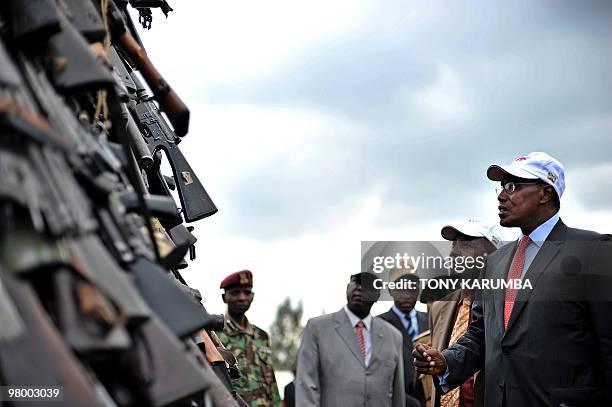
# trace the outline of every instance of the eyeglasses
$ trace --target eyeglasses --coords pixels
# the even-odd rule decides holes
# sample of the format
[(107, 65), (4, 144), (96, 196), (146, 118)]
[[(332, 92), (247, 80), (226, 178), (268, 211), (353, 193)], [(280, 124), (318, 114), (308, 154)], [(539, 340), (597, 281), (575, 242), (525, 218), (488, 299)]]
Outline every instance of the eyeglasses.
[(504, 184), (495, 188), (496, 193), (499, 197), (499, 193), (500, 195), (502, 191), (504, 191), (509, 195), (511, 195), (515, 193), (517, 184), (518, 185), (534, 185), (543, 184), (540, 182), (508, 182)]

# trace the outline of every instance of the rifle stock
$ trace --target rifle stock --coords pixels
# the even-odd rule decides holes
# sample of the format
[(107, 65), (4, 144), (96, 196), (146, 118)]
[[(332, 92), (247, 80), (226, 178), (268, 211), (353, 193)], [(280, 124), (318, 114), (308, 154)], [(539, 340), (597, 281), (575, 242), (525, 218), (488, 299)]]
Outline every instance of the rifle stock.
[(204, 308), (194, 300), (190, 298), (177, 286), (160, 266), (143, 257), (129, 267), (136, 278), (136, 284), (141, 295), (153, 310), (172, 332), (179, 338), (185, 338), (210, 324), (211, 318)]
[(8, 53), (2, 41), (0, 41), (0, 84), (5, 86), (16, 87), (20, 86), (22, 84), (21, 77), (17, 70)]
[(90, 42), (94, 42), (103, 41), (106, 32), (104, 26), (102, 19), (99, 12), (96, 8), (91, 0), (61, 0), (60, 4), (67, 12), (68, 16), (80, 33)]
[(28, 137), (40, 143), (45, 144), (50, 143), (57, 147), (67, 150), (72, 148), (69, 142), (65, 139), (49, 125), (46, 119), (19, 103), (12, 99), (0, 99), (0, 121), (4, 124), (18, 131), (23, 136)]
[(184, 211), (184, 215), (186, 222), (194, 222), (198, 220), (215, 214), (218, 210), (207, 192), (184, 156), (176, 144), (165, 144), (160, 146), (166, 153), (172, 168), (174, 176), (179, 193), (179, 197)]
[(70, 266), (88, 281), (92, 282), (98, 288), (116, 304), (125, 323), (132, 326), (141, 324), (150, 318), (152, 312), (136, 289), (130, 278), (116, 263), (96, 236), (82, 236), (78, 240), (72, 239), (66, 242), (65, 246)]
[[(86, 219), (84, 225), (78, 225), (81, 216), (92, 216), (85, 208), (75, 208), (74, 213), (70, 212), (65, 200), (56, 188), (56, 181), (52, 180), (54, 171), (41, 171), (39, 167), (45, 168), (45, 164), (50, 165), (37, 146), (30, 143), (24, 143), (23, 152), (0, 150), (0, 166), (4, 179), (0, 187), (0, 197), (11, 202), (29, 211), (32, 227), (39, 232), (49, 232), (53, 235), (60, 235), (69, 230), (75, 230), (82, 226), (86, 228), (97, 226), (92, 219)], [(21, 224), (19, 220), (7, 219), (16, 233), (23, 232), (18, 228), (22, 227), (24, 232), (29, 229), (25, 224)], [(13, 252), (7, 254), (12, 257)], [(24, 257), (24, 261), (31, 260)]]
[(172, 169), (183, 211), (186, 222), (192, 222), (213, 215), (218, 210), (214, 203), (179, 148), (177, 144), (180, 141), (167, 125), (152, 101), (146, 100), (141, 100), (133, 107), (152, 155), (161, 150), (164, 151)]
[(68, 150), (72, 147), (68, 140), (53, 129), (47, 120), (31, 108), (33, 104), (16, 65), (6, 50), (1, 40), (0, 43), (0, 84), (4, 85), (12, 90), (4, 89), (0, 93), (0, 117), (5, 124), (20, 132), (22, 136), (30, 137), (41, 143), (45, 144), (49, 142), (60, 148)]
[(52, 0), (3, 0), (4, 10), (6, 10), (6, 16), (10, 24), (10, 30), (13, 37), (16, 41), (22, 45), (31, 47), (39, 45), (52, 35), (60, 31), (60, 22), (55, 5)]
[(114, 85), (114, 80), (109, 70), (94, 56), (85, 40), (64, 14), (58, 10), (61, 24), (61, 31), (49, 39), (48, 48), (50, 67), (54, 82), (58, 90), (63, 93), (69, 93), (84, 92), (103, 89), (111, 89)]
[[(132, 344), (127, 332), (108, 303), (94, 287), (84, 282), (78, 282), (69, 270), (61, 268), (54, 273), (53, 278), (54, 282), (57, 318), (62, 333), (67, 343), (77, 353), (86, 355), (107, 352), (127, 351)], [(89, 319), (85, 314), (86, 310), (90, 314)], [(84, 309), (85, 304), (90, 304)]]
[[(147, 405), (154, 406), (165, 406), (190, 397), (200, 398), (211, 385), (212, 375), (198, 364), (196, 360), (186, 353), (184, 344), (175, 337), (161, 321), (154, 317), (142, 326), (139, 336), (142, 340), (135, 343), (130, 364), (127, 368), (132, 370), (132, 376), (144, 378), (139, 383)], [(142, 352), (144, 347), (147, 352)]]
[[(59, 333), (51, 321), (32, 287), (28, 283), (0, 270), (0, 277), (26, 326), (28, 330), (22, 335), (9, 341), (0, 341), (0, 368), (3, 385), (24, 386), (62, 386), (63, 404), (78, 406), (109, 406), (99, 396), (95, 389), (99, 384), (83, 367), (64, 343)], [(30, 402), (34, 406), (50, 405), (46, 402)]]
[(2, 326), (2, 330), (0, 330), (0, 343), (6, 341), (13, 341), (26, 334), (27, 330), (25, 323), (18, 311), (1, 278), (0, 279), (0, 308), (3, 312), (0, 312), (0, 326)]

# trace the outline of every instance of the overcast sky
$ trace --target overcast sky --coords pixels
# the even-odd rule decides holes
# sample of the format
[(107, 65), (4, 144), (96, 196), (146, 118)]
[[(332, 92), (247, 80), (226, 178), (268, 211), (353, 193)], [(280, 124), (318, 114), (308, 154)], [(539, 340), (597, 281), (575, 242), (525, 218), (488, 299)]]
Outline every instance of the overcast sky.
[[(224, 313), (218, 284), (226, 274), (249, 267), (254, 273), (256, 297), (249, 318), (267, 330), (279, 303), (287, 296), (304, 302), (306, 318), (339, 309), (345, 302), (345, 286), (349, 275), (359, 270), (361, 240), (438, 240), (441, 227), (449, 222), (475, 216), (496, 221), (495, 184), (487, 180), (484, 172), (491, 163), (505, 164), (531, 151), (546, 151), (565, 164), (567, 187), (560, 214), (568, 225), (612, 233), (612, 45), (612, 1), (509, 1), (505, 2), (361, 0), (221, 2), (186, 0), (170, 2), (175, 11), (166, 19), (155, 9), (152, 30), (140, 33), (150, 57), (191, 109), (191, 129), (180, 146), (220, 210), (216, 215), (196, 223), (197, 259), (183, 273), (188, 282), (203, 292), (209, 312)], [(384, 311), (390, 304), (377, 304), (376, 311)]]

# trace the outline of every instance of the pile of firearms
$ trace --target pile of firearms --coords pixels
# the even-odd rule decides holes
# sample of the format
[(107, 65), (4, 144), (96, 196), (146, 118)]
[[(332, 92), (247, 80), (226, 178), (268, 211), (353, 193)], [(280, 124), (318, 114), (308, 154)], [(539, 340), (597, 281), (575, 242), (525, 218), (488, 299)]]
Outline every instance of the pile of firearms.
[[(234, 405), (229, 377), (240, 373), (232, 369), (231, 357), (223, 358), (214, 330), (222, 329), (223, 317), (207, 314), (198, 291), (188, 287), (178, 271), (186, 267), (185, 256), (195, 257), (193, 229), (184, 225), (214, 214), (218, 210), (178, 148), (179, 140), (188, 133), (189, 110), (148, 59), (127, 10), (129, 5), (139, 10), (143, 24), (150, 25), (150, 7), (161, 7), (164, 13), (172, 9), (162, 0), (2, 0), (0, 8), (0, 386), (61, 386), (64, 406)], [(162, 175), (160, 166), (165, 156), (173, 171), (173, 176)], [(173, 198), (172, 189), (180, 196), (180, 209)]]

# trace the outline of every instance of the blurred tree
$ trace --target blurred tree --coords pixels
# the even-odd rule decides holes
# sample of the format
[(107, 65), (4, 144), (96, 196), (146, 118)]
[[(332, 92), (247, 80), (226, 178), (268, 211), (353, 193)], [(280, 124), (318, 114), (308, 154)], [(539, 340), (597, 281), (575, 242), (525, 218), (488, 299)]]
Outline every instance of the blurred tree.
[(301, 321), (303, 313), (303, 308), (301, 300), (294, 309), (291, 305), (290, 298), (287, 297), (278, 307), (275, 320), (271, 326), (270, 331), (273, 363), (275, 370), (292, 370), (296, 361), (301, 335), (303, 328)]

